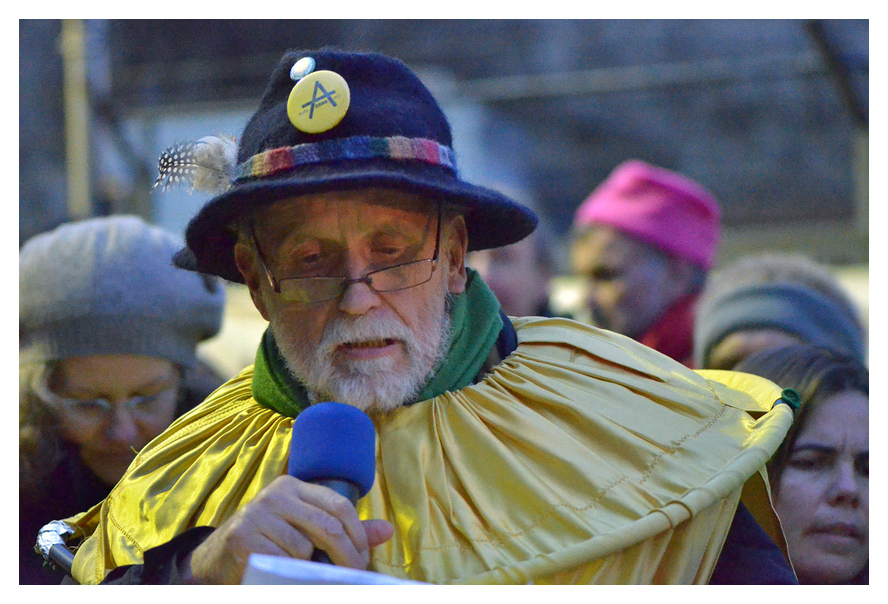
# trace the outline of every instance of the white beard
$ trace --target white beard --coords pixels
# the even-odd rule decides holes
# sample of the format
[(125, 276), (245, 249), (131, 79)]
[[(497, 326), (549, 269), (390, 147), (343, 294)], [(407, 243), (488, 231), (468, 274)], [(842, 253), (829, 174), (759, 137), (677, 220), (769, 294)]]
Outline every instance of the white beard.
[[(347, 317), (336, 318), (326, 325), (319, 345), (312, 349), (287, 337), (288, 330), (272, 317), (270, 325), (278, 347), (292, 376), (304, 384), (309, 392), (310, 402), (334, 401), (351, 405), (368, 412), (388, 412), (412, 400), (431, 379), (438, 364), (449, 350), (451, 321), (449, 311), (449, 293), (446, 303), (439, 308), (426, 311), (419, 317), (420, 333), (416, 335), (394, 315), (364, 316), (352, 319)], [(403, 347), (407, 364), (406, 369), (397, 367), (396, 360), (390, 357), (356, 361), (343, 361), (336, 356), (337, 347), (346, 342), (369, 341), (382, 339), (398, 340)]]

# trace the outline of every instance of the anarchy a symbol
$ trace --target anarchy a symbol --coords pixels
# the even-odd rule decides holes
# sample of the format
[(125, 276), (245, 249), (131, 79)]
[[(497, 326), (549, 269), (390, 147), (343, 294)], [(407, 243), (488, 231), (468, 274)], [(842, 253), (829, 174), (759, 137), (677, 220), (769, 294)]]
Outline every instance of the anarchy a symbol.
[(320, 81), (315, 81), (315, 84), (312, 97), (310, 101), (302, 105), (303, 109), (311, 104), (309, 115), (309, 119), (313, 119), (313, 112), (316, 105), (325, 99), (329, 101), (336, 108), (336, 103), (334, 100), (332, 95), (336, 93), (336, 90), (327, 91), (321, 83)]

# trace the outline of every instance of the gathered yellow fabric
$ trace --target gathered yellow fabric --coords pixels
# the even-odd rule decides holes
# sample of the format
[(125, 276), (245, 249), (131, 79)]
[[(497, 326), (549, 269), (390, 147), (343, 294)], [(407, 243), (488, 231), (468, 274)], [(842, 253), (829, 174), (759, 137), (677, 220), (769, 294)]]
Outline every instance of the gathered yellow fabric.
[[(377, 431), (377, 476), (371, 492), (357, 504), (361, 518), (385, 518), (395, 525), (394, 538), (373, 550), (370, 570), (431, 583), (705, 583), (711, 575), (740, 498), (778, 544), (786, 549), (770, 501), (764, 465), (784, 437), (792, 418), (788, 405), (773, 405), (782, 392), (775, 384), (753, 376), (721, 372), (695, 372), (627, 338), (565, 319), (514, 319), (519, 347), (479, 383), (373, 418)], [(194, 526), (217, 526), (286, 469), (292, 420), (257, 404), (251, 397), (250, 367), (143, 449), (122, 480), (103, 503), (70, 520), (87, 539), (77, 551), (73, 570), (76, 581), (97, 584), (114, 567), (141, 562), (143, 552)]]

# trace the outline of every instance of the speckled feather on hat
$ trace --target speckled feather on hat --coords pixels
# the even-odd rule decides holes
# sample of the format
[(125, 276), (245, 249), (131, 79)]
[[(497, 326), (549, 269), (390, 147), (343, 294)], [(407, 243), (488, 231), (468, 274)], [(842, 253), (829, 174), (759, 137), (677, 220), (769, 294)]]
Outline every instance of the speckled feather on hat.
[[(401, 61), (377, 54), (322, 50), (286, 52), (274, 71), (260, 105), (238, 141), (238, 167), (232, 187), (208, 202), (192, 220), (186, 231), (187, 248), (175, 258), (178, 266), (217, 275), (232, 281), (244, 282), (235, 264), (233, 251), (235, 238), (229, 227), (239, 216), (271, 202), (303, 194), (368, 187), (388, 187), (453, 202), (464, 209), (470, 251), (507, 245), (523, 238), (535, 229), (537, 218), (532, 211), (496, 191), (461, 181), (453, 164), (451, 133), (447, 119), (427, 88)], [(294, 84), (289, 72), (296, 61), (307, 56), (316, 60), (315, 71), (328, 70), (343, 76), (350, 90), (350, 106), (340, 124), (313, 135), (296, 129), (287, 116), (287, 101)], [(368, 154), (367, 149), (380, 140), (429, 141), (446, 161), (426, 161), (415, 156), (407, 160), (395, 153)], [(268, 156), (273, 165), (283, 155), (285, 168), (258, 175), (243, 168), (250, 159), (277, 148), (282, 152)], [(312, 153), (303, 153), (305, 146), (291, 153), (290, 148), (306, 145)]]
[(224, 289), (218, 279), (175, 268), (171, 258), (182, 246), (181, 239), (134, 216), (113, 216), (69, 223), (31, 238), (21, 249), (19, 257), (20, 347), (34, 353), (29, 358), (42, 361), (99, 354), (135, 354), (168, 359), (186, 367), (196, 362), (195, 349), (198, 343), (216, 334), (220, 328), (225, 295)]

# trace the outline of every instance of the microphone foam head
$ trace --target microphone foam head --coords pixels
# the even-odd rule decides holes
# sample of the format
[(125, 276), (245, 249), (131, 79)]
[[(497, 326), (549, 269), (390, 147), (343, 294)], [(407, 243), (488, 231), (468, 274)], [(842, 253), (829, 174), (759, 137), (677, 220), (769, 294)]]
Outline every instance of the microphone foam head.
[(309, 406), (296, 417), (293, 427), (288, 470), (289, 474), (306, 482), (331, 479), (348, 481), (358, 486), (361, 498), (368, 493), (375, 479), (375, 430), (372, 420), (358, 408), (335, 402), (325, 402)]

